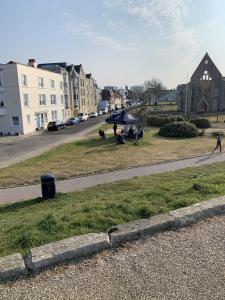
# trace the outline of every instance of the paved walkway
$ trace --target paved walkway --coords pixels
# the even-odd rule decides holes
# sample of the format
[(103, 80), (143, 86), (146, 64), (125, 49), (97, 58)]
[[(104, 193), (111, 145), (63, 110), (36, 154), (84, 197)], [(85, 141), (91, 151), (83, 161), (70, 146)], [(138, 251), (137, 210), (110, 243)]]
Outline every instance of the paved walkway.
[(0, 285), (0, 299), (20, 300), (53, 299), (62, 300), (66, 299), (93, 300), (124, 300), (131, 299), (172, 300), (176, 299), (183, 300), (214, 300), (225, 299), (225, 227), (225, 216), (212, 218), (181, 230), (161, 233), (151, 238), (130, 243), (115, 251), (105, 251), (97, 256), (81, 262), (57, 267), (43, 272), (33, 277), (10, 284)]
[(63, 143), (69, 143), (69, 142), (81, 139), (88, 133), (98, 127), (104, 120), (106, 116), (90, 119), (75, 126), (70, 126), (63, 130), (52, 132), (45, 131), (41, 133), (36, 133), (18, 137), (0, 137), (0, 168), (6, 167), (10, 165), (14, 164), (27, 159), (41, 154)]
[[(156, 174), (185, 168), (190, 167), (198, 167), (204, 165), (225, 161), (225, 154), (219, 155), (218, 153), (213, 155), (207, 155), (186, 159), (169, 162), (160, 164), (133, 168), (100, 174), (77, 178), (67, 180), (57, 181), (57, 192), (68, 192), (79, 191), (85, 188), (95, 186), (99, 184), (103, 184), (117, 181), (129, 179), (138, 176), (144, 176)], [(25, 186), (6, 189), (0, 189), (0, 203), (6, 203), (15, 202), (23, 200), (27, 200), (41, 196), (41, 189), (40, 185), (32, 185), (28, 186)]]

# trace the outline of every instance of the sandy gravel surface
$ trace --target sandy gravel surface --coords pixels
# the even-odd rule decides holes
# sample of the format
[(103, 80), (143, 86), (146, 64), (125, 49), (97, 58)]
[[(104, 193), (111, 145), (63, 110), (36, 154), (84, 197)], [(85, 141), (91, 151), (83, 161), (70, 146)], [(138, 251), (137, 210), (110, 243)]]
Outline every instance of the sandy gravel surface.
[(225, 217), (216, 217), (179, 231), (162, 233), (152, 238), (127, 244), (115, 251), (106, 251), (96, 257), (79, 263), (61, 266), (41, 273), (35, 277), (22, 280), (15, 283), (0, 286), (0, 299), (33, 299), (114, 299), (218, 299), (225, 299)]

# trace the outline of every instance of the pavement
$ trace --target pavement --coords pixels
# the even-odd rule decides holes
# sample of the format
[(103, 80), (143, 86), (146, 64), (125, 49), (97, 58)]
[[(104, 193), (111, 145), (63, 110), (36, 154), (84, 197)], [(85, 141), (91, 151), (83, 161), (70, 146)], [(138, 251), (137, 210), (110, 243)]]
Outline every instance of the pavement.
[(96, 128), (105, 120), (106, 116), (101, 116), (99, 117), (90, 119), (77, 125), (73, 126), (66, 127), (65, 129), (53, 132), (44, 131), (42, 132), (37, 132), (23, 136), (15, 137), (0, 137), (0, 168), (6, 167), (8, 166), (33, 157), (41, 154), (63, 143), (68, 143), (72, 141), (78, 140), (84, 137), (88, 133)]
[[(96, 185), (109, 183), (117, 181), (129, 179), (138, 176), (143, 176), (152, 175), (160, 173), (182, 169), (190, 167), (198, 167), (209, 164), (225, 161), (225, 152), (221, 155), (217, 154), (212, 155), (212, 154), (174, 161), (153, 165), (138, 167), (115, 171), (99, 174), (76, 178), (71, 179), (67, 180), (57, 181), (56, 184), (57, 192), (69, 192), (80, 191), (85, 188), (96, 186)], [(41, 188), (40, 184), (36, 185), (32, 185), (5, 189), (0, 189), (0, 203), (9, 203), (26, 200), (32, 199), (41, 196)]]
[(171, 300), (175, 299), (190, 300), (211, 300), (225, 299), (225, 227), (225, 215), (208, 219), (192, 226), (176, 231), (168, 231), (147, 239), (125, 244), (124, 246), (116, 250), (107, 250), (87, 260), (60, 266), (45, 271), (33, 277), (26, 278), (13, 283), (0, 285), (0, 299), (20, 300), (53, 299), (90, 299), (109, 300), (144, 299)]

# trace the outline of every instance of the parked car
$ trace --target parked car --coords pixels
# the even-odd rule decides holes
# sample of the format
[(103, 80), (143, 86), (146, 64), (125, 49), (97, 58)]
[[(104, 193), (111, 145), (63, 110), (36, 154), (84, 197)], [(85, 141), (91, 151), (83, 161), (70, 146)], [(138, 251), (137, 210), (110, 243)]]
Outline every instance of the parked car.
[(76, 116), (78, 117), (80, 122), (88, 120), (88, 114), (86, 113), (80, 113)]
[(61, 129), (64, 129), (65, 127), (65, 123), (63, 121), (59, 120), (55, 121), (52, 121), (48, 123), (47, 127), (48, 131), (53, 131)]
[(98, 116), (102, 116), (103, 114), (104, 113), (100, 110), (98, 113)]
[(79, 118), (75, 117), (72, 117), (68, 119), (67, 120), (65, 124), (67, 126), (69, 126), (79, 124), (80, 121)]
[(103, 108), (105, 109), (101, 109), (101, 110), (103, 114), (107, 114), (108, 112), (108, 108)]
[(98, 113), (96, 112), (92, 112), (89, 114), (89, 118), (94, 118), (98, 116)]

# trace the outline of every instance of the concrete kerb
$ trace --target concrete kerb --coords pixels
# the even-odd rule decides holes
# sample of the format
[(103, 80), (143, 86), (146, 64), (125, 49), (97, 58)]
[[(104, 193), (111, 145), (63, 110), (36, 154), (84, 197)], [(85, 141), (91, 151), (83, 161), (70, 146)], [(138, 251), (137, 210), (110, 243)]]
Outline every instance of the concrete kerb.
[(84, 258), (97, 253), (101, 251), (110, 247), (109, 239), (107, 233), (101, 233), (97, 234), (95, 233), (91, 233), (85, 235), (77, 236), (56, 242), (47, 244), (42, 246), (31, 249), (25, 259), (25, 263), (29, 271), (34, 272), (38, 272), (44, 269), (55, 265), (59, 263), (64, 262), (71, 260)]
[(11, 280), (16, 279), (27, 274), (27, 270), (25, 266), (24, 261), (22, 257), (19, 253), (0, 258), (0, 282), (5, 282)]
[(92, 233), (70, 238), (31, 249), (23, 261), (21, 254), (16, 254), (6, 257), (0, 258), (0, 282), (10, 281), (16, 279), (29, 273), (35, 273), (60, 263), (72, 260), (83, 259), (89, 256), (110, 248), (114, 248), (125, 242), (149, 237), (163, 231), (174, 230), (196, 223), (199, 221), (209, 217), (225, 214), (225, 196), (206, 201), (187, 207), (178, 209), (164, 214), (160, 214), (147, 219), (142, 219), (111, 227), (107, 233)]

